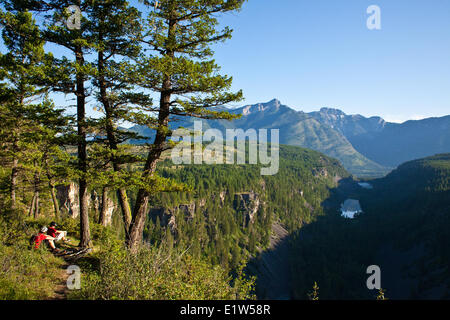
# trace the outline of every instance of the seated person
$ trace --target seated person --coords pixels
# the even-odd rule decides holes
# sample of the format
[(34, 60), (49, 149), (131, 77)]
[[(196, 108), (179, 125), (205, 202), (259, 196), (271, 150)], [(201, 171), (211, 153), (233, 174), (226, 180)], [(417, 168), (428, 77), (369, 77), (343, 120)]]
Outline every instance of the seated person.
[(52, 237), (56, 239), (54, 240), (57, 241), (61, 240), (69, 243), (70, 239), (66, 239), (67, 233), (67, 231), (63, 231), (59, 230), (56, 229), (57, 225), (56, 222), (51, 222), (47, 232), (47, 236), (48, 235)]
[(56, 249), (54, 242), (55, 238), (48, 235), (46, 233), (48, 230), (48, 228), (44, 226), (44, 227), (41, 228), (39, 233), (38, 234), (34, 239), (34, 248), (37, 250), (42, 242), (42, 241), (46, 241), (49, 245), (52, 251), (54, 252), (58, 252), (60, 250)]

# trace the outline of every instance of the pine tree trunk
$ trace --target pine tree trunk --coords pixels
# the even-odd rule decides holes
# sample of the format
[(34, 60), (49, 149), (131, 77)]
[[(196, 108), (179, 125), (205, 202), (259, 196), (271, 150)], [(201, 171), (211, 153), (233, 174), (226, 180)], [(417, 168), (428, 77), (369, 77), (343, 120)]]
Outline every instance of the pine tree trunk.
[(117, 191), (119, 203), (120, 207), (121, 207), (124, 225), (125, 233), (126, 235), (129, 231), (129, 230), (131, 222), (131, 208), (130, 208), (126, 190), (120, 187)]
[[(156, 169), (156, 165), (161, 155), (167, 136), (167, 128), (169, 121), (170, 101), (171, 93), (169, 91), (161, 93), (161, 97), (159, 117), (159, 124), (154, 143), (152, 146), (148, 156), (143, 175), (148, 176), (153, 175)], [(149, 192), (143, 189), (140, 189), (137, 197), (129, 232), (126, 236), (126, 243), (131, 252), (136, 252), (142, 243), (143, 231), (144, 226), (148, 210), (148, 205), (150, 197)], [(171, 87), (170, 79), (166, 79), (164, 83), (166, 87)]]
[(36, 191), (35, 193), (35, 197), (34, 214), (34, 219), (37, 219), (39, 215), (39, 191)]
[(14, 210), (16, 209), (16, 191), (17, 187), (18, 167), (18, 159), (14, 157), (13, 161), (11, 175), (11, 187), (10, 185), (11, 192), (10, 197), (11, 195), (11, 209)]
[[(106, 129), (109, 146), (111, 150), (118, 150), (118, 144), (114, 132), (113, 111), (107, 97), (106, 84), (104, 76), (104, 53), (99, 50), (98, 57), (99, 85), (100, 89), (100, 99), (104, 107), (106, 119)], [(118, 200), (121, 208), (124, 225), (125, 233), (127, 236), (129, 229), (131, 222), (131, 210), (125, 188), (119, 188), (117, 191)], [(117, 161), (114, 157), (112, 160), (113, 166), (113, 170), (118, 173), (121, 169)]]
[(105, 225), (106, 219), (106, 214), (108, 195), (108, 188), (104, 187), (102, 191), (102, 200), (101, 209), (99, 217), (99, 221), (98, 223), (102, 225)]
[(98, 222), (100, 218), (100, 208), (101, 204), (99, 204), (99, 198), (97, 192), (94, 190), (91, 194), (91, 199), (93, 203), (94, 213), (95, 213), (94, 218), (94, 220)]
[(150, 196), (148, 192), (140, 189), (136, 201), (136, 206), (131, 224), (129, 233), (126, 236), (126, 244), (130, 251), (134, 253), (138, 250), (142, 242), (143, 232), (148, 206)]
[(90, 237), (89, 217), (88, 208), (88, 199), (89, 195), (88, 193), (86, 180), (80, 179), (79, 183), (80, 183), (79, 189), (80, 195), (80, 241), (79, 246), (83, 248), (89, 247), (91, 242)]
[(33, 195), (30, 205), (30, 207), (28, 215), (30, 217), (34, 216), (35, 208), (35, 199), (36, 195), (34, 192)]
[[(40, 177), (37, 171), (36, 171), (34, 175), (34, 207), (33, 205), (34, 209), (33, 215), (35, 220), (38, 217), (39, 213), (39, 191), (40, 181)], [(34, 165), (37, 166), (37, 164), (35, 161)]]
[[(163, 80), (160, 101), (160, 107), (158, 117), (158, 128), (156, 133), (155, 140), (148, 155), (143, 174), (145, 178), (153, 175), (156, 169), (156, 165), (162, 153), (167, 136), (167, 130), (169, 122), (172, 83), (170, 75), (165, 75)], [(129, 250), (134, 253), (138, 250), (142, 243), (144, 225), (147, 214), (148, 205), (150, 198), (149, 192), (143, 189), (140, 189), (137, 197), (129, 232), (126, 236), (126, 244)], [(168, 30), (168, 39), (174, 41), (177, 24), (176, 20), (170, 20)], [(174, 51), (166, 50), (166, 57), (174, 59)]]
[(59, 206), (58, 201), (56, 195), (55, 186), (51, 183), (49, 183), (49, 185), (51, 193), (52, 201), (54, 209), (55, 220), (59, 221)]
[[(87, 174), (87, 153), (86, 132), (85, 105), (85, 99), (84, 76), (79, 70), (76, 76), (77, 115), (78, 150), (78, 160), (79, 168), (83, 174)], [(88, 200), (89, 195), (88, 192), (88, 188), (86, 178), (82, 176), (79, 180), (79, 190), (80, 212), (80, 241), (79, 246), (86, 249), (90, 244), (90, 232), (89, 223)], [(75, 51), (77, 65), (80, 67), (85, 63), (81, 46), (77, 45)]]
[(48, 163), (48, 159), (46, 156), (45, 162), (44, 160), (46, 170), (46, 174), (48, 181), (48, 187), (49, 185), (54, 211), (55, 220), (58, 221), (59, 219), (59, 210), (60, 212), (59, 204), (57, 199), (55, 186), (52, 179), (52, 174), (51, 176)]

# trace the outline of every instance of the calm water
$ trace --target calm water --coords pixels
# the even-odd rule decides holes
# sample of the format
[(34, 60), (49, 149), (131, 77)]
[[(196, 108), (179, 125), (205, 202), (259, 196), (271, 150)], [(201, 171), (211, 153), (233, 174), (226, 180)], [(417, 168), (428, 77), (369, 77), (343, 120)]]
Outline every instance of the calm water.
[(365, 189), (373, 189), (373, 186), (369, 183), (365, 182), (362, 182), (358, 183), (359, 186)]
[(359, 200), (352, 199), (348, 199), (343, 203), (341, 205), (341, 215), (346, 218), (353, 219), (356, 214), (359, 213), (363, 212), (361, 208)]

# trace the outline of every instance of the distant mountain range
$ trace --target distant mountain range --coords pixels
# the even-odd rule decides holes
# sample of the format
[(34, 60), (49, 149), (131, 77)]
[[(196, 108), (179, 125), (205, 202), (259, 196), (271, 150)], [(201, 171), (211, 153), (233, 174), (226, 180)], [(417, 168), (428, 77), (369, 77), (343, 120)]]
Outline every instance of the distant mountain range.
[[(436, 154), (450, 152), (450, 116), (413, 121), (408, 121), (401, 124), (385, 122), (381, 117), (373, 117), (367, 118), (360, 115), (348, 115), (337, 109), (323, 108), (319, 111), (308, 113), (297, 111), (285, 105), (281, 104), (279, 100), (275, 99), (266, 103), (262, 103), (226, 110), (235, 114), (242, 114), (241, 118), (233, 121), (217, 120), (203, 120), (203, 129), (212, 128), (218, 129), (223, 131), (228, 128), (255, 129), (280, 129), (280, 144), (299, 146), (322, 152), (341, 161), (347, 170), (358, 176), (382, 176), (403, 162)], [(152, 140), (154, 133), (146, 127), (136, 126), (129, 129)], [(194, 119), (190, 117), (174, 122), (174, 128), (181, 127), (192, 128)], [(141, 140), (131, 143), (140, 143), (145, 142)]]

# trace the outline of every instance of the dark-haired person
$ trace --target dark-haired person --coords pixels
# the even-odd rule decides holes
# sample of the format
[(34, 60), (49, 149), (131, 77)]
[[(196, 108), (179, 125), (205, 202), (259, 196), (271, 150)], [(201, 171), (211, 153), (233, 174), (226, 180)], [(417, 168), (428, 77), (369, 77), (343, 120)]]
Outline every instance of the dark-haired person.
[(67, 232), (67, 231), (58, 230), (56, 229), (57, 225), (56, 222), (51, 222), (48, 229), (47, 234), (48, 235), (52, 237), (57, 241), (61, 240), (65, 242), (69, 242), (71, 240), (67, 239), (66, 240)]

